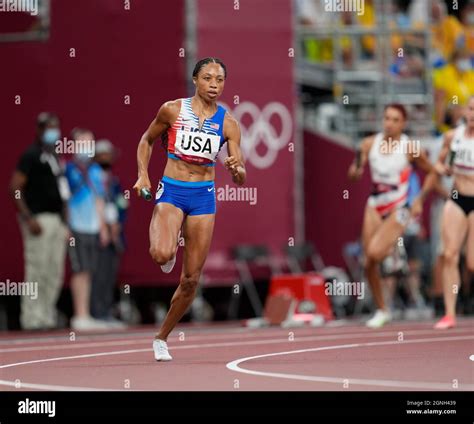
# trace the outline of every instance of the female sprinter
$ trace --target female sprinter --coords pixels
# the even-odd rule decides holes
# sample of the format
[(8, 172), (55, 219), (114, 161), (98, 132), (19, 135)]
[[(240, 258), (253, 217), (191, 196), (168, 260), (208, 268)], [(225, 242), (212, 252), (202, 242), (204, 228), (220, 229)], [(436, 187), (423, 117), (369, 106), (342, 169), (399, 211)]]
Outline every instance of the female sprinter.
[[(385, 107), (383, 121), (383, 132), (367, 137), (362, 141), (360, 149), (360, 157), (350, 167), (348, 173), (350, 179), (356, 180), (361, 178), (365, 164), (369, 162), (373, 187), (365, 208), (362, 232), (362, 241), (365, 257), (365, 270), (374, 298), (377, 308), (374, 316), (367, 322), (367, 326), (374, 328), (379, 328), (391, 320), (391, 316), (385, 305), (383, 294), (379, 267), (381, 262), (391, 251), (397, 241), (402, 235), (411, 216), (415, 217), (421, 214), (423, 201), (437, 180), (434, 168), (428, 160), (426, 155), (414, 141), (410, 141), (403, 132), (407, 119), (406, 109), (400, 104), (391, 104)], [(422, 190), (410, 206), (408, 203), (408, 186), (413, 162), (430, 176), (426, 177)]]
[[(441, 224), (441, 231), (443, 250), (443, 284), (445, 311), (445, 316), (435, 324), (435, 329), (445, 329), (455, 327), (456, 323), (456, 296), (460, 287), (459, 258), (462, 247), (466, 239), (466, 264), (469, 271), (474, 273), (474, 95), (468, 101), (465, 113), (466, 123), (446, 133), (444, 144), (435, 168), (439, 174), (454, 174), (454, 187), (451, 198), (444, 205)], [(445, 162), (451, 150), (453, 157), (452, 164), (446, 165)]]
[(167, 346), (167, 337), (192, 303), (211, 242), (216, 208), (214, 181), (217, 156), (223, 144), (227, 142), (228, 156), (225, 160), (225, 166), (232, 176), (234, 183), (241, 185), (245, 183), (246, 173), (240, 148), (240, 129), (236, 120), (221, 106), (215, 103), (223, 91), (226, 75), (226, 67), (219, 59), (205, 58), (196, 64), (193, 73), (193, 81), (196, 88), (194, 97), (165, 102), (139, 142), (137, 154), (138, 168), (138, 179), (134, 188), (139, 195), (143, 188), (151, 189), (148, 173), (148, 166), (154, 141), (161, 135), (168, 153), (167, 163), (156, 193), (156, 202), (149, 230), (151, 257), (159, 264), (164, 272), (171, 272), (175, 262), (180, 229), (182, 228), (185, 243), (182, 269), (179, 284), (173, 296), (168, 313), (153, 343), (154, 354), (157, 361), (168, 361), (172, 359)]

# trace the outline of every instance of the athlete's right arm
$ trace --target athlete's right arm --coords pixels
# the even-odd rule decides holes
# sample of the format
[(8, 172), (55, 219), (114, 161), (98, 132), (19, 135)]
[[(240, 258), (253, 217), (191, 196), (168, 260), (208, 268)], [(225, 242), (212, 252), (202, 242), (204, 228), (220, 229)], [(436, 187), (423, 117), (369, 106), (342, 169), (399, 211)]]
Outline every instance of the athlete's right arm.
[(172, 122), (174, 122), (178, 110), (179, 114), (178, 101), (170, 101), (163, 104), (160, 108), (156, 116), (142, 136), (138, 145), (137, 153), (138, 179), (133, 188), (139, 196), (142, 188), (152, 189), (148, 173), (148, 166), (152, 151), (154, 142), (163, 132), (167, 130)]
[(437, 161), (434, 167), (438, 175), (449, 175), (451, 172), (451, 164), (447, 165), (445, 163), (449, 153), (451, 149), (451, 143), (453, 139), (454, 134), (455, 130), (451, 130), (446, 132), (444, 136), (443, 146)]
[(363, 139), (358, 150), (357, 149), (355, 160), (350, 166), (348, 171), (348, 175), (349, 179), (354, 180), (358, 180), (362, 177), (365, 166), (368, 160), (368, 155), (374, 139), (374, 135)]

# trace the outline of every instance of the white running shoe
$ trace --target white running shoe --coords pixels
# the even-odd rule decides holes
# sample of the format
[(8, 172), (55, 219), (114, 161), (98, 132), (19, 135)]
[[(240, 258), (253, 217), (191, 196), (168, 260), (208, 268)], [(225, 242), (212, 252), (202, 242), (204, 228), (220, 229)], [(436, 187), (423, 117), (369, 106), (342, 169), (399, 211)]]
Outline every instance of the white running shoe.
[(366, 322), (366, 326), (370, 328), (379, 328), (391, 321), (391, 314), (387, 311), (379, 309), (377, 309), (373, 317)]
[(162, 340), (156, 338), (153, 342), (153, 347), (155, 359), (157, 361), (170, 361), (173, 359), (172, 358), (168, 351), (168, 347), (166, 342)]
[(110, 329), (125, 329), (129, 326), (124, 322), (122, 321), (112, 317), (105, 319), (104, 321)]
[(79, 317), (75, 316), (71, 318), (70, 326), (73, 330), (82, 331), (108, 330), (110, 328), (105, 321), (97, 320), (90, 316)]
[(175, 253), (174, 257), (167, 262), (163, 265), (161, 265), (161, 270), (165, 273), (170, 273), (173, 269), (176, 262), (176, 255)]

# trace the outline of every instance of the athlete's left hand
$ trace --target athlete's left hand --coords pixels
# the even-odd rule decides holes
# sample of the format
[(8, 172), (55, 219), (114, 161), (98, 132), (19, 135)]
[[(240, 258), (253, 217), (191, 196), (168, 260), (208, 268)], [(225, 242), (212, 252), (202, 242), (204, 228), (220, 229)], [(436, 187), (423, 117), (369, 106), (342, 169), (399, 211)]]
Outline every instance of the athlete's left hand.
[(236, 177), (238, 174), (238, 168), (240, 164), (238, 160), (233, 156), (229, 156), (224, 160), (224, 164), (227, 170), (229, 170), (231, 172), (232, 176)]
[(423, 203), (422, 199), (418, 197), (413, 202), (410, 210), (412, 218), (413, 217), (420, 217), (423, 211)]

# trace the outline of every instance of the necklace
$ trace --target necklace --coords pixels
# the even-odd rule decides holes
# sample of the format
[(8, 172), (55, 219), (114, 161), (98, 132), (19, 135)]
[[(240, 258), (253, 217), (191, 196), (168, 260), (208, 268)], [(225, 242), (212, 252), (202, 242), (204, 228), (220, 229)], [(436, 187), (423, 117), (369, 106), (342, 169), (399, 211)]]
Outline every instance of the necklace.
[(215, 112), (211, 113), (213, 114), (208, 115), (204, 115), (202, 122), (201, 120), (201, 116), (200, 115), (196, 115), (198, 116), (199, 124), (199, 130), (201, 131), (206, 120), (214, 116)]
[(193, 108), (192, 107), (192, 99), (190, 103), (192, 113), (198, 118), (198, 125), (199, 131), (201, 131), (206, 120), (211, 117), (214, 116), (217, 111), (217, 109), (216, 107), (216, 111), (212, 112), (212, 114), (210, 115), (204, 115), (202, 122), (201, 120), (201, 116), (194, 112)]

